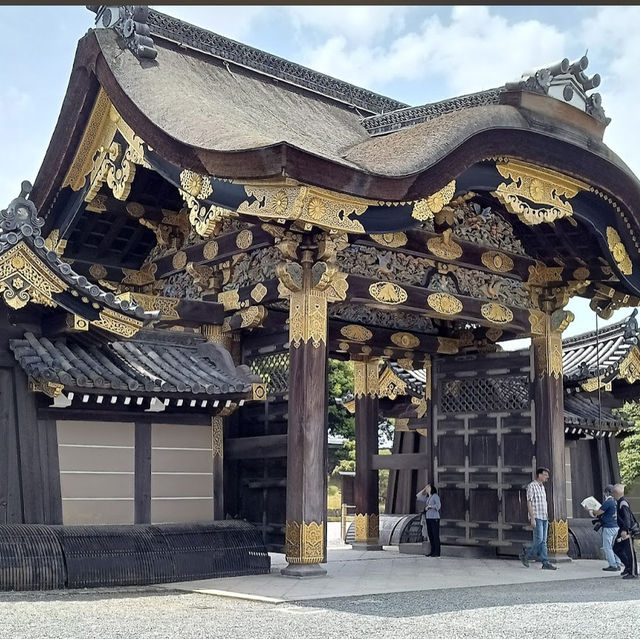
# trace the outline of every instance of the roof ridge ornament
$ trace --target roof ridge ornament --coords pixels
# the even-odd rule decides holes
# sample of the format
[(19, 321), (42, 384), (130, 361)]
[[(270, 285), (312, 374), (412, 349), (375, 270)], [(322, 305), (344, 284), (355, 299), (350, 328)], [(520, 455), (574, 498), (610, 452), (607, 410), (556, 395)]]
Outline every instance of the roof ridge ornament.
[(588, 66), (589, 61), (586, 54), (573, 62), (566, 58), (554, 63), (523, 73), (519, 81), (506, 84), (506, 90), (524, 90), (545, 95), (568, 103), (608, 126), (610, 120), (605, 115), (602, 105), (602, 99), (600, 93), (586, 94), (600, 85), (601, 76), (597, 73), (589, 78), (584, 72)]
[(96, 14), (95, 24), (97, 28), (114, 29), (125, 41), (126, 45), (134, 54), (137, 58), (153, 60), (157, 55), (153, 40), (150, 36), (150, 29), (148, 23), (149, 7), (145, 5), (122, 5), (118, 6), (100, 5), (87, 5), (88, 9)]

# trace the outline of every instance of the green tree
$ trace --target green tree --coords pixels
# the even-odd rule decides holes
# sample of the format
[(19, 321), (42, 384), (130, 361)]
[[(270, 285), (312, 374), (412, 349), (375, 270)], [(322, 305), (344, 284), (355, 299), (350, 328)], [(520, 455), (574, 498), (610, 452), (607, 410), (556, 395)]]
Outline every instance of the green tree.
[(353, 363), (348, 361), (333, 360), (329, 360), (328, 383), (328, 427), (330, 434), (351, 439), (355, 438), (355, 419), (341, 404), (336, 403), (336, 399), (341, 399), (354, 392), (354, 376)]
[(621, 479), (623, 483), (630, 483), (640, 476), (640, 402), (628, 402), (618, 411), (618, 415), (630, 423), (629, 432), (631, 433), (622, 440), (618, 457), (620, 465)]

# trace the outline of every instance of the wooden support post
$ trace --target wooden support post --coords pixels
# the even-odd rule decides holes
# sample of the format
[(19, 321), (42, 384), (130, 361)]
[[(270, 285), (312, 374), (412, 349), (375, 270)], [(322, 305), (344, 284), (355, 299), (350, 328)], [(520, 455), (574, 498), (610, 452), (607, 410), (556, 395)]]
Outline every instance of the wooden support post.
[(557, 310), (550, 314), (537, 313), (536, 319), (532, 321), (532, 328), (537, 328), (532, 337), (532, 374), (534, 402), (535, 442), (536, 467), (547, 467), (550, 471), (550, 478), (546, 485), (548, 504), (549, 527), (547, 545), (550, 558), (566, 559), (568, 551), (568, 523), (567, 519), (563, 389), (562, 362), (562, 331), (573, 318), (572, 314), (561, 310)]
[(135, 447), (134, 482), (135, 486), (134, 490), (135, 494), (134, 503), (134, 523), (139, 524), (151, 524), (151, 479), (152, 475), (151, 462), (151, 455), (152, 451), (151, 440), (151, 423), (135, 422)]
[(355, 407), (356, 470), (354, 487), (356, 511), (355, 520), (355, 542), (352, 547), (359, 550), (382, 550), (379, 541), (379, 515), (378, 470), (373, 467), (373, 457), (378, 453), (378, 398), (376, 394), (378, 389), (378, 371), (379, 363), (377, 359), (354, 362)]

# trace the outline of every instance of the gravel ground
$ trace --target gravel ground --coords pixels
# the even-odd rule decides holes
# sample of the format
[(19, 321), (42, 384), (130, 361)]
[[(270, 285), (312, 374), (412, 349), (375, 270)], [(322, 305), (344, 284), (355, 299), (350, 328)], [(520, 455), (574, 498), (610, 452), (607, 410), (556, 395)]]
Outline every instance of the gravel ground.
[(524, 637), (633, 639), (640, 636), (640, 580), (593, 579), (549, 583), (441, 590), (317, 600), (276, 605), (193, 593), (181, 593), (151, 588), (131, 588), (25, 593), (0, 593), (0, 637), (9, 639), (70, 639), (203, 638), (232, 637), (274, 639), (387, 637), (476, 638), (494, 639)]

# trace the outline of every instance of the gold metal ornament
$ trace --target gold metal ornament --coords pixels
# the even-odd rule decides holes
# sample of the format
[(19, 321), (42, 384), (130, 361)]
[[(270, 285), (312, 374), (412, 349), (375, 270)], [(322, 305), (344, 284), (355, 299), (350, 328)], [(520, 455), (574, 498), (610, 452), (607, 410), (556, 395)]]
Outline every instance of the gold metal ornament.
[(287, 521), (285, 528), (285, 557), (288, 563), (295, 564), (308, 564), (321, 563), (324, 558), (324, 529), (323, 522), (305, 522)]
[(379, 387), (379, 359), (354, 360), (354, 394), (356, 398), (361, 398), (367, 395), (374, 396), (378, 393)]
[(549, 522), (547, 541), (547, 549), (549, 553), (556, 554), (566, 554), (569, 550), (569, 530), (567, 520), (554, 520)]
[(383, 372), (378, 381), (378, 386), (375, 393), (379, 398), (387, 397), (392, 400), (396, 399), (398, 395), (407, 395), (406, 384), (390, 367), (386, 367)]
[(117, 295), (116, 299), (133, 302), (139, 305), (146, 311), (160, 311), (162, 319), (180, 319), (177, 309), (178, 304), (182, 301), (180, 298), (168, 297), (157, 295), (151, 295), (128, 291)]
[(108, 308), (104, 308), (99, 314), (99, 319), (91, 321), (92, 325), (121, 336), (127, 338), (133, 337), (143, 326), (143, 322), (129, 317), (118, 312)]
[(217, 241), (213, 240), (206, 243), (203, 248), (203, 257), (207, 260), (211, 260), (215, 258), (218, 254), (219, 250), (219, 246)]
[(62, 256), (67, 244), (67, 240), (60, 238), (60, 229), (53, 229), (45, 240), (45, 246), (47, 250), (55, 252), (58, 257)]
[(408, 349), (412, 349), (417, 347), (421, 344), (419, 338), (414, 335), (410, 333), (404, 332), (398, 332), (393, 334), (392, 334), (390, 338), (393, 343), (400, 347)]
[(463, 253), (461, 246), (452, 240), (452, 229), (448, 228), (443, 232), (442, 237), (436, 238), (430, 238), (427, 242), (427, 248), (435, 255), (442, 258), (450, 260), (455, 260), (461, 257)]
[(582, 190), (589, 190), (588, 185), (569, 177), (551, 170), (532, 165), (515, 159), (508, 158), (496, 163), (496, 168), (503, 177), (512, 179), (510, 183), (501, 183), (493, 193), (504, 205), (509, 212), (516, 214), (521, 221), (528, 225), (536, 225), (542, 223), (549, 223), (573, 215), (573, 208), (568, 200), (574, 197)]
[(607, 227), (606, 231), (608, 247), (616, 263), (618, 268), (624, 275), (632, 275), (632, 263), (624, 245), (621, 240), (620, 236), (616, 230), (611, 227)]
[(481, 259), (484, 266), (493, 271), (501, 273), (510, 272), (514, 267), (514, 261), (507, 255), (498, 251), (490, 251), (482, 254)]
[(341, 328), (341, 335), (350, 340), (359, 342), (363, 342), (367, 341), (373, 337), (373, 333), (368, 329), (362, 326), (356, 325), (348, 325)]
[(461, 301), (452, 295), (445, 293), (432, 293), (427, 298), (427, 304), (436, 312), (443, 315), (454, 315), (462, 311), (463, 305)]
[(236, 237), (236, 246), (241, 249), (244, 250), (250, 247), (253, 241), (253, 233), (249, 230), (245, 229), (240, 231)]
[(107, 275), (107, 269), (103, 265), (99, 264), (92, 264), (89, 269), (89, 274), (97, 280), (104, 279)]
[(369, 293), (373, 299), (384, 304), (392, 305), (396, 305), (404, 303), (408, 297), (406, 290), (394, 283), (388, 282), (377, 282), (369, 286)]
[(412, 213), (412, 217), (420, 221), (425, 221), (433, 218), (435, 213), (439, 212), (452, 200), (456, 187), (455, 179), (432, 195), (424, 199), (416, 201)]
[(187, 255), (184, 251), (179, 251), (174, 254), (172, 261), (172, 265), (173, 269), (178, 270), (182, 270), (186, 265), (188, 260)]
[(355, 514), (354, 525), (355, 533), (354, 540), (356, 543), (361, 542), (366, 543), (377, 542), (379, 535), (379, 514)]
[(211, 418), (212, 436), (212, 454), (213, 458), (219, 457), (221, 460), (224, 454), (223, 435), (223, 418), (220, 416), (215, 416)]
[(640, 354), (636, 346), (634, 347), (621, 364), (619, 370), (619, 377), (626, 380), (630, 384), (640, 380)]
[(218, 293), (217, 301), (223, 305), (225, 311), (236, 310), (240, 308), (240, 304), (239, 293), (237, 289), (233, 289), (231, 290), (225, 291)]
[(312, 290), (308, 292), (291, 292), (289, 304), (289, 341), (296, 348), (311, 341), (314, 348), (318, 348), (322, 345), (326, 345), (327, 315), (327, 298), (324, 291)]
[(369, 237), (377, 243), (385, 247), (394, 248), (405, 246), (408, 240), (406, 234), (401, 232), (397, 232), (395, 233), (377, 234), (373, 234)]
[(503, 305), (495, 303), (486, 303), (481, 306), (481, 313), (484, 318), (496, 324), (503, 324), (511, 322), (514, 316), (512, 311), (507, 307)]
[(256, 303), (260, 303), (264, 298), (268, 292), (267, 288), (261, 283), (259, 283), (251, 290), (250, 296)]
[(457, 354), (459, 351), (459, 343), (458, 339), (452, 338), (442, 337), (438, 337), (438, 346), (437, 353), (442, 354)]
[(67, 283), (46, 267), (37, 255), (23, 242), (19, 243), (0, 256), (0, 291), (5, 302), (13, 309), (21, 309), (29, 303), (34, 303), (55, 308), (56, 304), (52, 296), (68, 289)]

